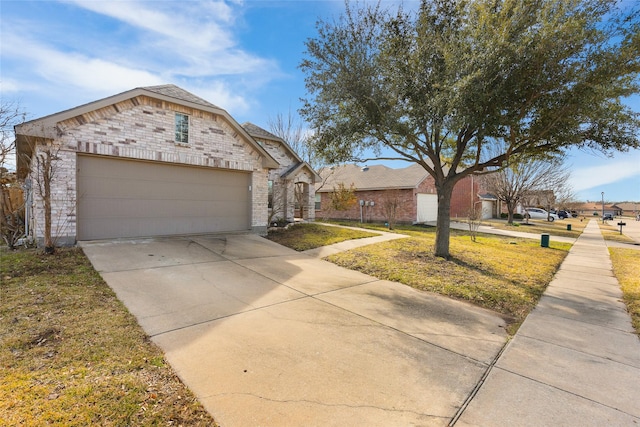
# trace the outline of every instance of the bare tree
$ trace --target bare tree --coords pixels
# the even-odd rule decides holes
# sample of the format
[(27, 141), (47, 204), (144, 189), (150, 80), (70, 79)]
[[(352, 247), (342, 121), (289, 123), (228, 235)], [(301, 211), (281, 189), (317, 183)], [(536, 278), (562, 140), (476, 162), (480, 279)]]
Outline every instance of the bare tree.
[(271, 133), (284, 140), (302, 160), (306, 162), (316, 170), (321, 166), (319, 159), (309, 142), (309, 134), (303, 126), (301, 121), (295, 118), (290, 110), (286, 116), (279, 112), (274, 118), (268, 118), (268, 123)]
[[(549, 210), (556, 200), (554, 195), (561, 194), (566, 195), (571, 193), (568, 183), (569, 172), (563, 165), (563, 158), (539, 159), (517, 159), (513, 162), (499, 170), (483, 177), (486, 188), (501, 202), (506, 204), (508, 215), (508, 223), (512, 224), (515, 210), (518, 205), (527, 205), (540, 204)], [(543, 196), (544, 200), (536, 200), (536, 196), (539, 199)]]
[(389, 231), (395, 227), (397, 216), (397, 212), (400, 205), (400, 190), (396, 189), (385, 192), (384, 198), (382, 202), (384, 212), (386, 217)]
[(55, 244), (52, 233), (52, 215), (51, 184), (55, 176), (56, 169), (55, 164), (57, 157), (57, 149), (48, 145), (34, 156), (35, 166), (35, 181), (37, 190), (41, 197), (43, 202), (44, 214), (44, 249), (46, 254), (53, 254), (55, 251)]
[(477, 234), (482, 218), (482, 208), (478, 207), (478, 203), (474, 203), (468, 212), (467, 218), (471, 239), (475, 243), (477, 239)]
[(14, 126), (25, 121), (26, 115), (17, 102), (3, 100), (0, 104), (0, 199), (0, 235), (9, 248), (13, 249), (18, 241), (24, 234), (24, 204), (20, 196), (21, 192), (18, 185), (15, 173), (10, 170), (15, 164), (15, 141)]

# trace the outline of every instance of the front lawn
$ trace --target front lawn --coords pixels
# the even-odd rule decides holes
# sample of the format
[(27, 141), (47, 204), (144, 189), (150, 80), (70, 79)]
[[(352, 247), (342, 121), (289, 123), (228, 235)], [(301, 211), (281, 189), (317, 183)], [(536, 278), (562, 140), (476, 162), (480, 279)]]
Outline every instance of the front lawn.
[(0, 412), (0, 425), (129, 426), (191, 425), (200, 426), (216, 426), (214, 421), (164, 360), (162, 352), (147, 337), (133, 317), (92, 267), (80, 249), (61, 249), (54, 255), (44, 255), (32, 250), (10, 252), (0, 249)]
[(267, 239), (296, 250), (303, 251), (333, 244), (348, 240), (377, 236), (380, 234), (359, 230), (355, 230), (338, 227), (325, 226), (320, 224), (310, 223), (300, 223), (285, 229), (270, 230)]
[[(552, 241), (549, 248), (541, 248), (538, 240), (479, 234), (476, 243), (472, 242), (467, 232), (451, 230), (451, 260), (433, 257), (433, 248), (435, 241), (435, 227), (400, 226), (394, 230), (412, 237), (362, 247), (330, 256), (328, 260), (344, 267), (360, 271), (378, 278), (395, 281), (420, 289), (467, 301), (500, 313), (511, 323), (518, 325), (536, 304), (572, 245)], [(366, 228), (383, 229), (381, 224), (367, 224)]]

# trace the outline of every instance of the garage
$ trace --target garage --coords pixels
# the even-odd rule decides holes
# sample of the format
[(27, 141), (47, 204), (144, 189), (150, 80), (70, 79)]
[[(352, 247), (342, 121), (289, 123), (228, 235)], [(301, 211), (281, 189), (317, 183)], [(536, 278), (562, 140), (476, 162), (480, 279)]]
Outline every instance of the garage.
[(438, 201), (436, 194), (417, 194), (417, 223), (423, 223), (428, 222), (437, 221), (437, 217)]
[(154, 162), (122, 159), (113, 157), (77, 155), (77, 240), (93, 240), (98, 239), (244, 231), (251, 230), (251, 174), (246, 172)]

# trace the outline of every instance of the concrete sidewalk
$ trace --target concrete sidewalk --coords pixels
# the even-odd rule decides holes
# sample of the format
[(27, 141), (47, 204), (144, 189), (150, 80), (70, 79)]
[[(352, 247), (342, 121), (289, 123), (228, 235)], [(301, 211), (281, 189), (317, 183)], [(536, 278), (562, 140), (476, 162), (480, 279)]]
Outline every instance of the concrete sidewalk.
[(613, 275), (608, 250), (595, 220), (591, 220), (573, 247), (536, 307), (530, 314), (483, 381), (475, 394), (462, 409), (451, 425), (462, 426), (540, 426), (555, 425), (569, 426), (640, 425), (640, 341), (634, 332), (622, 301), (618, 281)]

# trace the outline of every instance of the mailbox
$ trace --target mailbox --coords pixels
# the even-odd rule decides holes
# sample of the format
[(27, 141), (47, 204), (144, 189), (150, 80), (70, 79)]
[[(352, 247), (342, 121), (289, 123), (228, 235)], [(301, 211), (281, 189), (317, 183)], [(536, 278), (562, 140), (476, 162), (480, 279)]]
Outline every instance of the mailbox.
[(620, 234), (622, 234), (622, 227), (627, 225), (625, 224), (627, 223), (620, 221), (622, 222), (618, 222), (617, 224), (620, 228)]

